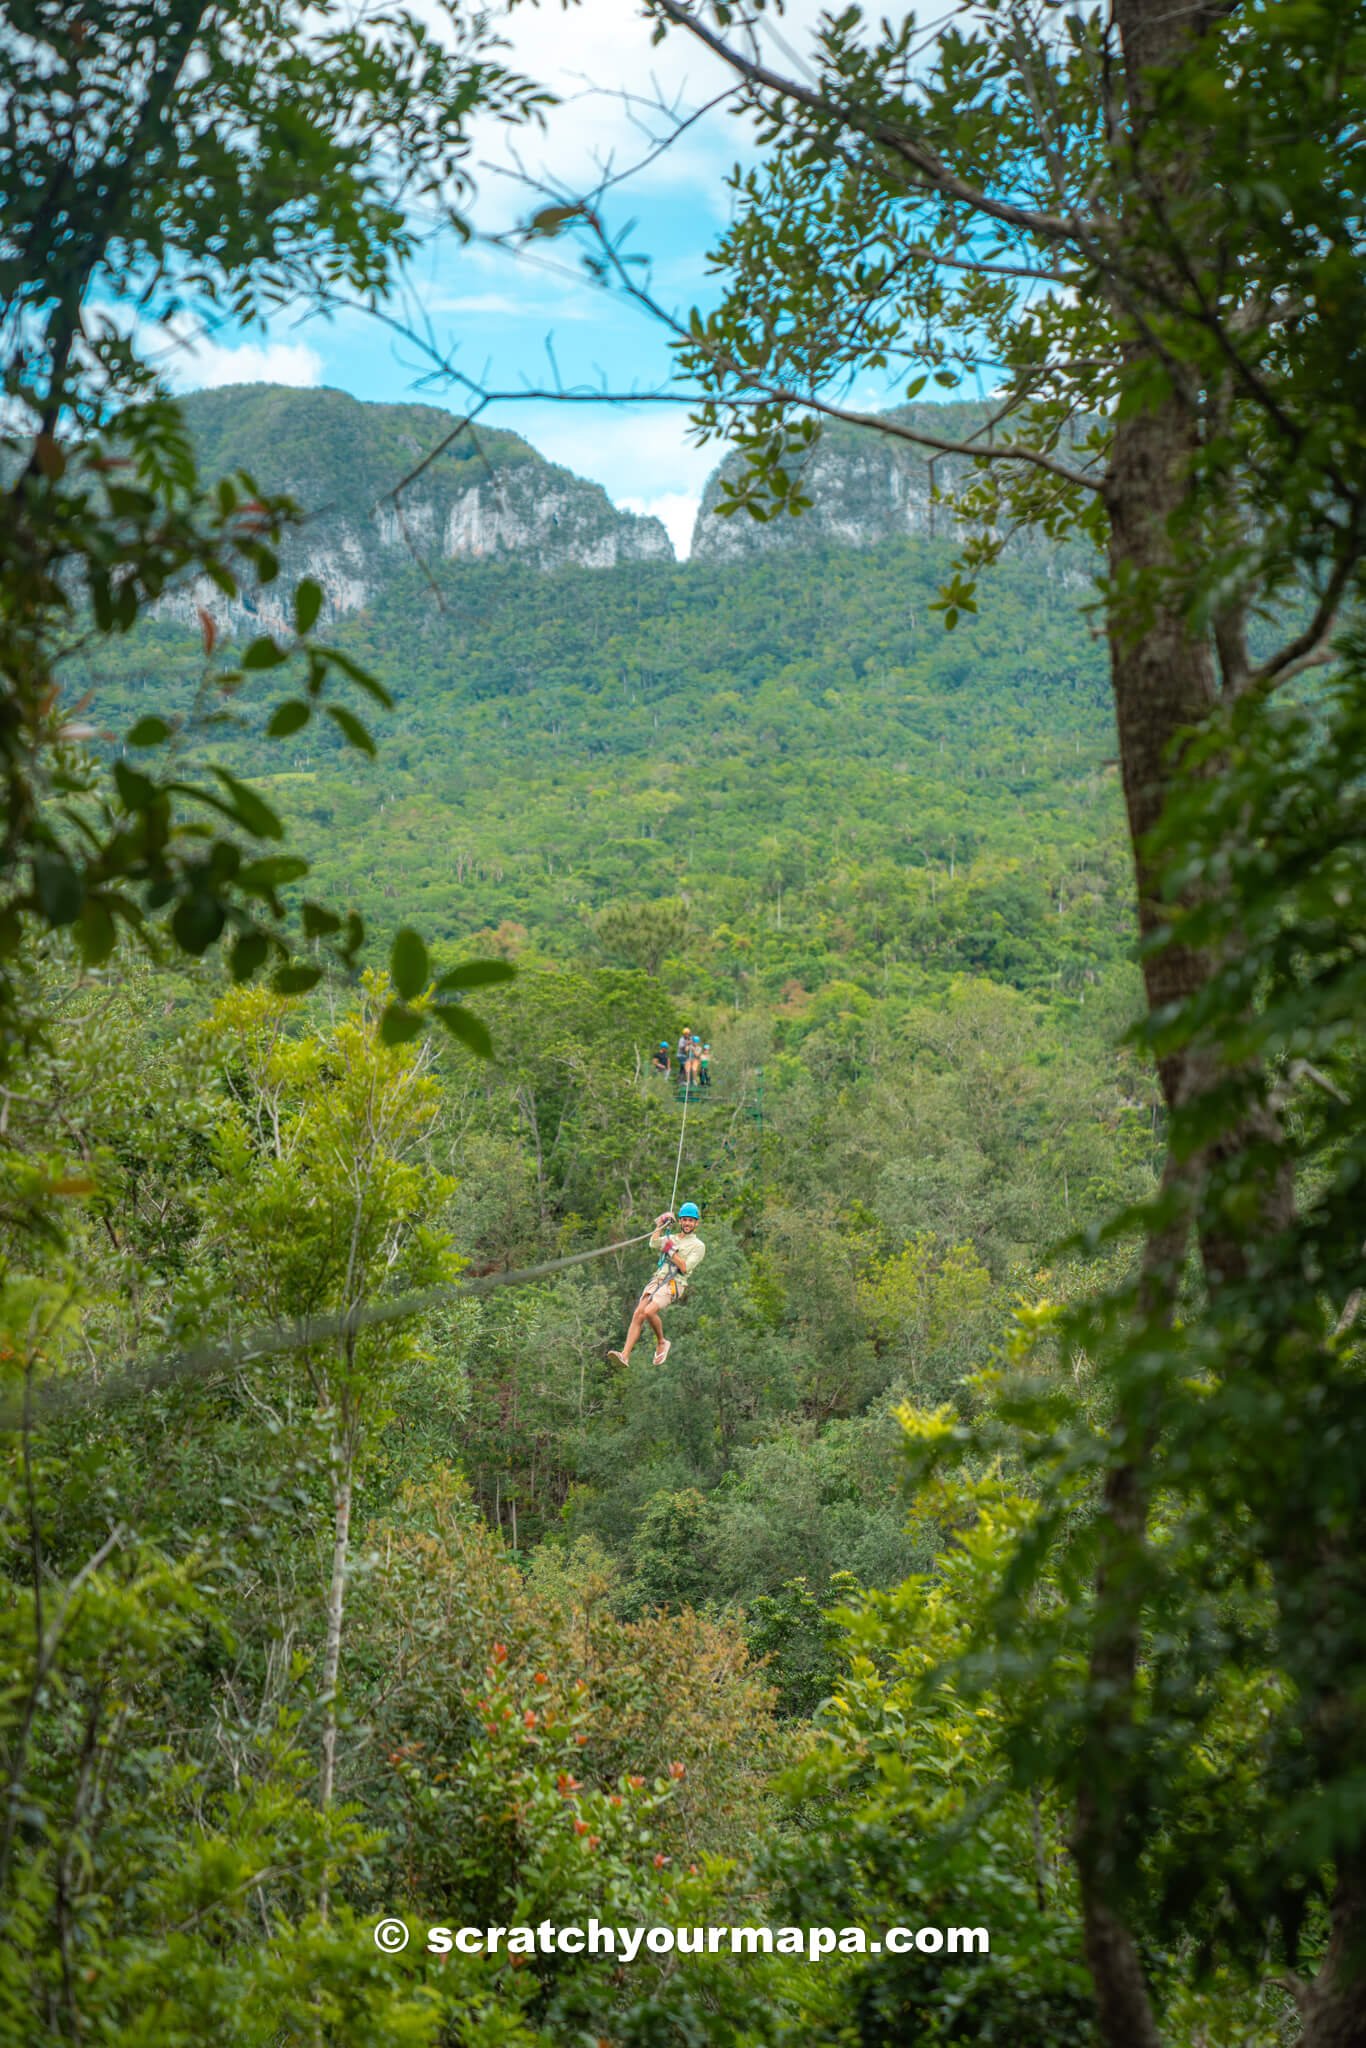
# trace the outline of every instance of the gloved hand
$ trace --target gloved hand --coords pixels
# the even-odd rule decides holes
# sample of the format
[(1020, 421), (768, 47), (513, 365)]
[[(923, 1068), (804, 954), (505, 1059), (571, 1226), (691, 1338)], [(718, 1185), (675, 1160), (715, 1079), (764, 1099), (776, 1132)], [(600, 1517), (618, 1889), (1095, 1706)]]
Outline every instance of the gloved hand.
[(656, 1228), (661, 1228), (666, 1224), (674, 1220), (672, 1212), (665, 1212), (656, 1218)]

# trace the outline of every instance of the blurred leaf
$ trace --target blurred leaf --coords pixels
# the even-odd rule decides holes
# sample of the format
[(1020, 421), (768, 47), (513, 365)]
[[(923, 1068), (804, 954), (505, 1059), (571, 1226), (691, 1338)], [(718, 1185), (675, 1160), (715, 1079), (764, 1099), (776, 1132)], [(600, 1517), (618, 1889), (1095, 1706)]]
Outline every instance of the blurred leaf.
[(82, 957), (87, 966), (102, 965), (114, 951), (117, 935), (114, 920), (107, 906), (96, 898), (87, 898), (82, 908), (80, 918), (80, 941)]
[(305, 700), (293, 699), (282, 702), (273, 713), (266, 726), (267, 736), (274, 738), (287, 737), (307, 724), (311, 716), (311, 707)]
[(55, 853), (41, 852), (34, 855), (32, 863), (34, 891), (40, 909), (49, 924), (58, 927), (73, 923), (80, 916), (85, 897), (84, 885), (81, 877), (65, 858)]
[(272, 987), (279, 993), (289, 995), (302, 994), (312, 989), (322, 977), (322, 967), (312, 964), (293, 962), (281, 967), (272, 978)]
[(284, 838), (284, 826), (277, 813), (248, 785), (220, 766), (213, 764), (210, 770), (229, 792), (235, 812), (247, 830), (257, 837), (277, 840)]
[(435, 987), (437, 993), (509, 982), (516, 977), (516, 967), (510, 962), (493, 959), (476, 959), (461, 964), (445, 972), (436, 980)]
[(148, 747), (162, 743), (171, 737), (172, 728), (169, 723), (161, 717), (149, 714), (139, 719), (126, 735), (126, 743), (135, 747)]
[(390, 974), (399, 996), (407, 1000), (415, 998), (425, 988), (430, 977), (430, 969), (426, 946), (420, 936), (409, 927), (402, 927), (396, 934), (392, 945), (390, 959)]
[(400, 1003), (391, 1003), (386, 1009), (380, 1021), (380, 1037), (383, 1044), (395, 1046), (413, 1039), (423, 1030), (423, 1022), (421, 1016)]
[(241, 659), (241, 667), (247, 671), (262, 671), (282, 665), (288, 660), (288, 652), (268, 636), (262, 636), (252, 641), (247, 647)]
[(269, 941), (264, 933), (253, 930), (240, 934), (232, 949), (230, 966), (233, 980), (238, 983), (249, 981), (260, 971), (270, 951)]
[(492, 1039), (486, 1026), (473, 1012), (459, 1005), (438, 1002), (433, 1008), (433, 1013), (451, 1034), (462, 1041), (468, 1048), (482, 1058), (491, 1059), (493, 1055)]
[(373, 739), (361, 721), (346, 707), (329, 703), (324, 708), (328, 716), (335, 722), (351, 744), (373, 758), (376, 751)]
[(301, 638), (310, 632), (320, 616), (323, 604), (323, 592), (319, 584), (312, 577), (304, 577), (297, 586), (294, 595), (294, 619), (296, 632)]

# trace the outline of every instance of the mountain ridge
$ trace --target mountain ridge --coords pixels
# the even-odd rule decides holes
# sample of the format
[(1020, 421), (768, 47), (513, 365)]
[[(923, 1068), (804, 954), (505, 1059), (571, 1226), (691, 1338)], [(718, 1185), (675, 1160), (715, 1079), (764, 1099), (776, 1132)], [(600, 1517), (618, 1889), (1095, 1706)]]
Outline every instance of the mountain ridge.
[[(323, 589), (327, 615), (333, 619), (362, 610), (384, 578), (387, 562), (524, 560), (541, 569), (614, 567), (626, 562), (673, 561), (674, 551), (661, 521), (617, 509), (601, 487), (548, 460), (514, 432), (465, 426), (441, 408), (417, 404), (363, 401), (331, 388), (247, 384), (188, 394), (182, 404), (203, 471), (210, 476), (245, 471), (262, 489), (287, 491), (299, 501), (306, 518), (282, 548), (283, 587), (306, 574)], [(211, 586), (196, 584), (165, 601), (166, 614), (188, 618), (200, 604), (228, 623), (276, 627), (286, 623), (286, 598), (269, 588), (226, 603)]]
[[(468, 425), (441, 407), (421, 403), (365, 401), (330, 387), (295, 388), (258, 382), (189, 394), (182, 402), (203, 471), (210, 477), (244, 470), (263, 489), (288, 491), (301, 504), (305, 523), (285, 540), (280, 584), (228, 600), (202, 580), (163, 599), (160, 613), (191, 624), (197, 606), (237, 630), (287, 627), (287, 592), (298, 576), (311, 575), (322, 588), (329, 621), (357, 614), (412, 565), (429, 578), (442, 566), (506, 563), (542, 572), (676, 563), (675, 551), (661, 521), (616, 507), (602, 486), (552, 462), (515, 431)], [(962, 526), (947, 497), (972, 474), (970, 457), (935, 454), (895, 436), (832, 421), (806, 456), (804, 482), (811, 504), (802, 516), (756, 521), (744, 512), (720, 517), (726, 484), (742, 473), (744, 456), (728, 452), (706, 481), (694, 528), (690, 560), (715, 566), (901, 541), (936, 547), (962, 539)], [(886, 417), (953, 441), (982, 434), (991, 417), (985, 401), (947, 401), (898, 407)], [(1011, 537), (1009, 549), (1036, 557), (1050, 579), (1080, 587), (1086, 568), (1069, 551), (1030, 533)]]

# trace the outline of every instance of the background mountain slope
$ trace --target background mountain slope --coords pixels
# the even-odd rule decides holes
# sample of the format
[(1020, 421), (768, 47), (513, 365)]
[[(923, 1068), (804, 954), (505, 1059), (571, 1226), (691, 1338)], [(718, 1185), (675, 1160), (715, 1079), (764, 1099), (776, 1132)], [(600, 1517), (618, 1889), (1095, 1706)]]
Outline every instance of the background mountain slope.
[[(246, 471), (263, 490), (289, 490), (310, 516), (283, 556), (286, 575), (312, 574), (322, 586), (332, 618), (357, 611), (407, 562), (448, 559), (474, 561), (511, 557), (541, 569), (570, 563), (593, 569), (628, 561), (673, 560), (672, 548), (661, 522), (618, 511), (601, 488), (547, 461), (516, 434), (478, 427), (453, 436), (457, 421), (449, 412), (425, 405), (365, 403), (332, 389), (300, 390), (263, 384), (225, 387), (189, 396), (184, 409), (206, 475)], [(261, 623), (284, 623), (279, 599), (265, 591), (253, 608)], [(249, 608), (223, 605), (217, 594), (201, 588), (195, 599), (240, 622)]]
[[(643, 961), (703, 996), (736, 1004), (837, 978), (975, 972), (1019, 988), (1076, 996), (1127, 954), (1129, 897), (1111, 769), (1113, 737), (1102, 663), (1081, 612), (1081, 577), (1044, 547), (1018, 552), (993, 571), (980, 614), (947, 635), (931, 605), (952, 551), (947, 539), (858, 528), (856, 547), (831, 543), (819, 515), (754, 527), (756, 553), (738, 559), (648, 560), (590, 570), (560, 559), (537, 537), (568, 498), (636, 545), (641, 528), (511, 434), (459, 440), (426, 474), (431, 494), (409, 505), (409, 534), (387, 537), (373, 507), (450, 429), (449, 415), (424, 407), (359, 405), (339, 394), (257, 388), (200, 395), (188, 410), (207, 470), (258, 469), (263, 484), (287, 479), (315, 514), (302, 546), (316, 574), (320, 549), (348, 547), (363, 600), (333, 623), (337, 640), (381, 675), (397, 704), (378, 724), (379, 760), (364, 764), (322, 723), (281, 744), (263, 740), (250, 688), (234, 701), (237, 731), (213, 739), (272, 788), (325, 886), (354, 899), (381, 928), (407, 920), (454, 944), (505, 927), (504, 943), (563, 957)], [(184, 628), (167, 620), (137, 638), (96, 682), (110, 723), (120, 705), (192, 701), (201, 661)], [(453, 512), (488, 489), (489, 468), (525, 509), (523, 540), (482, 559), (442, 552)], [(668, 920), (619, 911), (661, 901), (673, 906)], [(845, 461), (851, 436), (832, 438), (829, 464)]]

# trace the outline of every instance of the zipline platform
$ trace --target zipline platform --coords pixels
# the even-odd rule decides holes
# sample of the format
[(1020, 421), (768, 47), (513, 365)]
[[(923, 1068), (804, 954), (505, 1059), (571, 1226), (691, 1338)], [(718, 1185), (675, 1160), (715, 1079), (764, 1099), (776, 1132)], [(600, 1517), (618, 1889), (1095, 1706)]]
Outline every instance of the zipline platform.
[[(722, 1085), (713, 1083), (703, 1088), (686, 1088), (681, 1084), (671, 1086), (673, 1101), (682, 1110), (687, 1109), (694, 1113), (706, 1107), (724, 1107), (734, 1112), (737, 1106), (737, 1097)], [(761, 1125), (763, 1121), (762, 1090), (758, 1095), (747, 1101), (739, 1099), (740, 1114)]]

